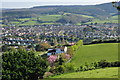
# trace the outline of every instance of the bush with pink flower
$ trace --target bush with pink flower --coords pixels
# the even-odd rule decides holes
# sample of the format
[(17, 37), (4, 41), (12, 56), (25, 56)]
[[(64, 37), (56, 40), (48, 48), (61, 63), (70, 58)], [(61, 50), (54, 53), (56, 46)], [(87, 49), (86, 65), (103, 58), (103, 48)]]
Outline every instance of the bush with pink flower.
[(50, 64), (55, 62), (57, 60), (57, 56), (52, 55), (48, 57), (48, 61)]
[(65, 54), (65, 59), (70, 59), (71, 57), (69, 54)]

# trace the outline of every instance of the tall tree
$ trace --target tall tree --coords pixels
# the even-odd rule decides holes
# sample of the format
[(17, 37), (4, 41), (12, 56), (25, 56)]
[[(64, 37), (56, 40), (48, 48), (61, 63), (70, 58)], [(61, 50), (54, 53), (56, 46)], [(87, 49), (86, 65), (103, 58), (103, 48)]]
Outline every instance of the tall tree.
[(40, 57), (36, 57), (35, 54), (35, 52), (31, 51), (27, 51), (20, 49), (17, 51), (11, 51), (7, 52), (2, 55), (3, 62), (2, 63), (3, 68), (2, 73), (2, 80), (36, 80), (40, 77), (41, 78), (43, 78), (44, 73), (45, 73), (47, 68), (47, 64), (45, 60), (44, 60)]
[(112, 1), (113, 7), (116, 7), (120, 12), (120, 5), (119, 4), (120, 2), (113, 2)]

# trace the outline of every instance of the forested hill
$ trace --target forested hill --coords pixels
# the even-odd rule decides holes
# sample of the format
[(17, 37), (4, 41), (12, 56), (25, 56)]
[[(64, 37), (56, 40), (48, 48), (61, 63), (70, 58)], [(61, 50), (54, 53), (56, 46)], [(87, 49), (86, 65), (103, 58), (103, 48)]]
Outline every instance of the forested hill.
[(63, 12), (66, 13), (70, 13), (81, 14), (88, 15), (92, 16), (91, 15), (95, 17), (105, 16), (109, 16), (113, 13), (117, 13), (117, 11), (112, 5), (112, 3), (104, 3), (106, 4), (92, 5), (76, 5), (62, 6), (37, 6), (32, 8), (22, 9), (15, 9), (7, 10), (3, 10), (3, 16), (8, 15), (22, 15), (20, 14), (24, 15), (28, 14), (26, 15), (37, 14), (59, 14)]

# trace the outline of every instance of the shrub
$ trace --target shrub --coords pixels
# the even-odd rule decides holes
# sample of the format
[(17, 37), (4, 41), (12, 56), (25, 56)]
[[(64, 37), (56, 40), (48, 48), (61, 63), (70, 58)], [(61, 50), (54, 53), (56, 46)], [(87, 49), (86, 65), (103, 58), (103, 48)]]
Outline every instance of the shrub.
[(114, 61), (113, 67), (120, 67), (120, 61), (116, 61), (115, 63)]
[(67, 63), (66, 65), (65, 63), (66, 72), (74, 72), (75, 70), (74, 65), (71, 63)]
[(51, 67), (49, 72), (53, 73), (54, 75), (56, 72), (56, 68), (57, 67), (53, 66)]
[(97, 62), (95, 62), (93, 63), (95, 68), (99, 68), (99, 63)]
[(102, 68), (106, 67), (110, 67), (110, 63), (105, 60), (101, 60), (99, 63), (99, 67), (103, 67)]
[(66, 70), (65, 66), (61, 65), (59, 66), (58, 66), (56, 70), (58, 74), (59, 73), (63, 73), (62, 74), (67, 71)]
[(67, 53), (68, 54), (71, 56), (73, 56), (74, 52), (74, 49), (70, 48), (68, 48)]
[(81, 67), (76, 70), (77, 71), (84, 71), (96, 69), (100, 68), (111, 67), (120, 67), (120, 61), (112, 62), (108, 62), (105, 60), (101, 60), (100, 62), (96, 62), (92, 63), (89, 65), (87, 63), (83, 66), (84, 65), (79, 66)]
[(48, 61), (51, 65), (53, 63), (57, 60), (57, 56), (52, 55), (48, 57)]

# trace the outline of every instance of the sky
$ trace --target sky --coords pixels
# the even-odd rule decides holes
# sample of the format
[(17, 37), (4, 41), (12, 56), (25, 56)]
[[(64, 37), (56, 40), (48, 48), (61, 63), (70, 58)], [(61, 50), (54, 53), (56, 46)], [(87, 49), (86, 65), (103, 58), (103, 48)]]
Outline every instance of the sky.
[(1, 4), (0, 8), (29, 8), (35, 6), (39, 6), (54, 5), (92, 5), (106, 3), (114, 1), (120, 1), (120, 0), (18, 0), (20, 1), (16, 0), (1, 0), (2, 3), (0, 3), (0, 6)]

